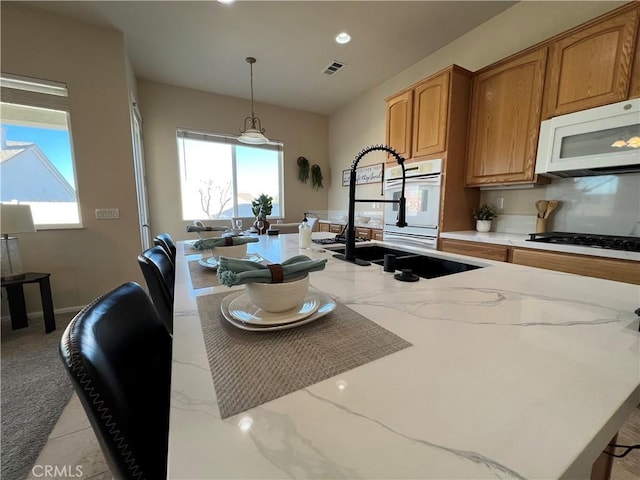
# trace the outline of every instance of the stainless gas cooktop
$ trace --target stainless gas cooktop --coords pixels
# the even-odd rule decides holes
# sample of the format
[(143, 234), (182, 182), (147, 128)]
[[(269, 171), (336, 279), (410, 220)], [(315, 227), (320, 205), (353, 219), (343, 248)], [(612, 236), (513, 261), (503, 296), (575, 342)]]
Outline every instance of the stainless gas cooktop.
[(640, 237), (628, 236), (619, 236), (592, 234), (562, 232), (540, 233), (542, 234), (532, 233), (527, 241), (582, 246), (627, 251), (640, 252)]

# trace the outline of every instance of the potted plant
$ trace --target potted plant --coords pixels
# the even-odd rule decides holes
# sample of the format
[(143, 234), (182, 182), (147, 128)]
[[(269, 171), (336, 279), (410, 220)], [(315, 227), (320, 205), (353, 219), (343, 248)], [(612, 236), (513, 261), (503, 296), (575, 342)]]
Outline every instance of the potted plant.
[(473, 216), (476, 221), (476, 230), (479, 232), (489, 232), (491, 228), (491, 224), (493, 219), (498, 216), (497, 213), (497, 209), (494, 205), (485, 203), (476, 209), (475, 207), (473, 210)]
[(264, 232), (269, 228), (269, 223), (267, 220), (267, 216), (271, 215), (272, 211), (272, 207), (273, 197), (264, 194), (263, 194), (252, 200), (252, 211), (256, 219), (254, 226), (258, 231), (259, 235)]

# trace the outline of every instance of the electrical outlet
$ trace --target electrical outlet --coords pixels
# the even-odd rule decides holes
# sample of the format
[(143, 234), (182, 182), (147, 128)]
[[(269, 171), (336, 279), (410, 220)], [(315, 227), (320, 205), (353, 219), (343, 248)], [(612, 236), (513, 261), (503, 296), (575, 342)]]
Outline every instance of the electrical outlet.
[(502, 197), (498, 197), (496, 201), (496, 206), (498, 210), (503, 210), (504, 206), (504, 198)]
[(104, 208), (102, 209), (95, 209), (95, 218), (99, 220), (114, 219), (119, 219), (119, 208)]

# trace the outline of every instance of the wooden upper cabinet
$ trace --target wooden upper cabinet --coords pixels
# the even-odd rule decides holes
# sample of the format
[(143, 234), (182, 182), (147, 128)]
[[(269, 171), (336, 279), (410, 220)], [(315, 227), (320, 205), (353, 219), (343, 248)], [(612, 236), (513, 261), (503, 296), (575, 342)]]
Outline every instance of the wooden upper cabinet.
[(549, 61), (547, 75), (545, 108), (543, 119), (617, 102), (628, 98), (636, 43), (640, 9), (635, 5), (614, 16), (591, 23), (582, 28), (578, 27), (549, 45)]
[[(535, 183), (539, 178), (534, 174), (542, 101), (547, 55), (547, 48), (544, 47), (494, 65), (478, 72), (473, 78), (468, 143), (466, 178), (466, 186), (480, 186), (490, 184), (504, 184)], [(540, 177), (539, 181), (546, 181)]]
[(413, 106), (412, 157), (418, 157), (446, 151), (447, 116), (449, 96), (450, 72), (446, 71), (436, 76), (431, 78), (415, 87), (413, 93)]
[(410, 158), (411, 154), (411, 128), (413, 101), (413, 91), (405, 91), (387, 99), (387, 108), (386, 143), (398, 153), (406, 159)]

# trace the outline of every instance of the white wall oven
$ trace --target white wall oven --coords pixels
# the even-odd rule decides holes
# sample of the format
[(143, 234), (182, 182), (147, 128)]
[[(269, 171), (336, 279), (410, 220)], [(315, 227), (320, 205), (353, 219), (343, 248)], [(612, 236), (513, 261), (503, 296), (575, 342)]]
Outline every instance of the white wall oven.
[[(383, 238), (386, 240), (428, 248), (436, 249), (437, 245), (441, 182), (442, 159), (434, 159), (405, 165), (406, 173), (405, 191), (406, 203), (406, 227), (398, 227), (396, 223), (398, 214), (398, 203), (385, 203)], [(401, 194), (402, 178), (402, 171), (401, 166), (388, 168), (385, 173), (385, 200), (398, 200)]]

